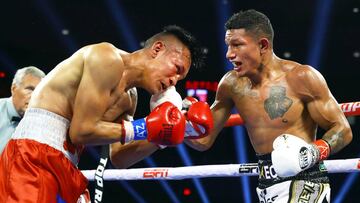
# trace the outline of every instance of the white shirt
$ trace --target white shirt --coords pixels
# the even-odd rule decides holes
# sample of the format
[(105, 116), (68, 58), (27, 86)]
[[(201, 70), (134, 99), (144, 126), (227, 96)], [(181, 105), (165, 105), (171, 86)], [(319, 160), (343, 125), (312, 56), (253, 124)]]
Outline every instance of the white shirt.
[(0, 101), (0, 154), (1, 154), (7, 143), (11, 138), (11, 136), (15, 130), (19, 122), (15, 121), (11, 121), (13, 117), (20, 117), (20, 116), (17, 112), (12, 101), (12, 97), (8, 97), (10, 98), (1, 98)]

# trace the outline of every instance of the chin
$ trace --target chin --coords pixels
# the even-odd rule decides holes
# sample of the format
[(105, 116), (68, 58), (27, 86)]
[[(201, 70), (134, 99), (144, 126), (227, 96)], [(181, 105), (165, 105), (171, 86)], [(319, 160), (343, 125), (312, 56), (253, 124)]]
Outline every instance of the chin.
[(246, 75), (245, 74), (244, 72), (236, 72), (236, 73), (238, 77), (242, 77)]
[(140, 87), (147, 92), (152, 95), (158, 91), (156, 87), (155, 85), (154, 87), (154, 85), (150, 83), (147, 83), (142, 86)]
[(146, 90), (152, 95), (157, 94), (161, 91), (157, 89), (159, 88), (154, 87), (156, 88), (150, 88)]
[(149, 93), (152, 95), (154, 95), (159, 93), (161, 91), (155, 90), (154, 90)]

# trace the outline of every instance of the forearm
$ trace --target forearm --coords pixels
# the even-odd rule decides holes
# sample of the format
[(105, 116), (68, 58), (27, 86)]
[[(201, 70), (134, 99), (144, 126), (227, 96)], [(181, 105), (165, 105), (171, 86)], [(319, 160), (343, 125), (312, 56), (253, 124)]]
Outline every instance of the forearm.
[(120, 142), (120, 138), (123, 132), (121, 124), (117, 123), (102, 121), (98, 121), (97, 123), (93, 124), (89, 124), (83, 123), (80, 127), (72, 126), (70, 128), (70, 135), (71, 141), (75, 144), (86, 144), (90, 145), (92, 144), (96, 145), (109, 144), (116, 142)]
[(146, 141), (137, 141), (124, 145), (119, 144), (121, 143), (115, 143), (110, 145), (110, 158), (112, 162), (113, 165), (117, 168), (127, 168), (133, 165), (147, 157), (159, 149), (157, 145), (150, 143)]
[(195, 139), (186, 139), (184, 140), (185, 144), (186, 144), (190, 147), (198, 151), (205, 151), (209, 149), (214, 143), (217, 136), (217, 134), (212, 133), (207, 136), (203, 138)]
[[(184, 142), (190, 147), (196, 150), (201, 151), (205, 151), (212, 147), (217, 137), (223, 128), (227, 119), (230, 116), (219, 117), (218, 114), (214, 113), (213, 112), (214, 123), (214, 127), (209, 134), (205, 137), (197, 139), (185, 139), (185, 141)], [(227, 115), (225, 112), (223, 115)]]
[(205, 144), (201, 142), (198, 140), (193, 140), (187, 139), (189, 140), (184, 140), (185, 145), (186, 144), (190, 147), (198, 151), (204, 151), (208, 150), (211, 146), (210, 144)]
[(323, 135), (322, 139), (326, 141), (329, 145), (331, 150), (330, 151), (331, 154), (337, 153), (338, 152), (351, 142), (352, 138), (352, 133), (351, 129), (348, 124), (344, 124), (342, 125), (338, 124), (331, 128)]

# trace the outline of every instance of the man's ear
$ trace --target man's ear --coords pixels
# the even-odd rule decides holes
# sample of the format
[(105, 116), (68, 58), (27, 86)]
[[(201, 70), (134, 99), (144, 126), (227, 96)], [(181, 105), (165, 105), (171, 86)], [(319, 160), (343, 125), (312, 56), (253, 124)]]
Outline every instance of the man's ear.
[(266, 38), (262, 38), (259, 40), (260, 52), (262, 54), (264, 54), (270, 47), (270, 41)]
[(13, 95), (17, 87), (15, 84), (12, 84), (11, 87), (11, 94)]
[(154, 59), (158, 54), (159, 52), (165, 48), (165, 46), (164, 42), (160, 41), (155, 41), (151, 47), (151, 55)]

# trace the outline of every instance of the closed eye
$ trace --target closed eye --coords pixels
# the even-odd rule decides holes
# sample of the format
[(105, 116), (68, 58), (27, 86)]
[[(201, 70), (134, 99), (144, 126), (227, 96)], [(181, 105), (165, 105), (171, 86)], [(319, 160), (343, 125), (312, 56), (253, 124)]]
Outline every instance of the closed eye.
[(243, 45), (242, 43), (236, 43), (229, 45), (235, 48), (237, 48)]
[(32, 91), (36, 88), (33, 86), (26, 86), (25, 89)]
[(177, 73), (178, 74), (182, 74), (184, 68), (182, 66), (176, 65)]

